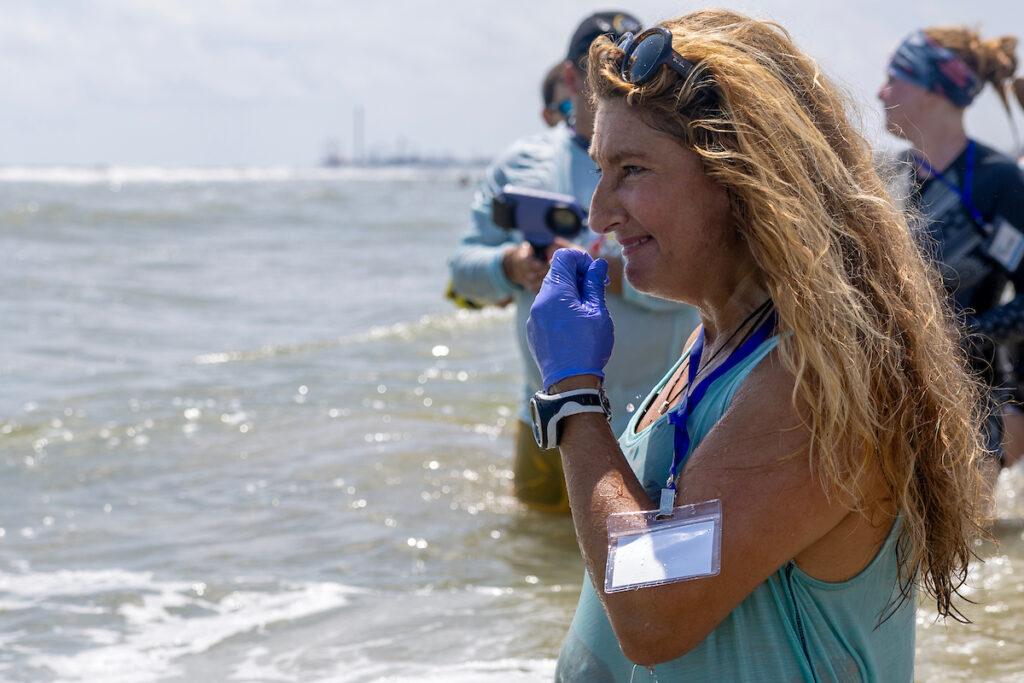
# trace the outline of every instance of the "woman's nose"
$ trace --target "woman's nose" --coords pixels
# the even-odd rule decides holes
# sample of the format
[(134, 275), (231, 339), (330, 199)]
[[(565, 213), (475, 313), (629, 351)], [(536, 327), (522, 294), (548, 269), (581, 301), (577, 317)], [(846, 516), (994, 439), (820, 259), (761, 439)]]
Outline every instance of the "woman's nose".
[(612, 231), (617, 223), (615, 217), (615, 212), (612, 207), (612, 199), (609, 192), (603, 187), (604, 183), (600, 181), (592, 197), (589, 216), (589, 225), (590, 229), (599, 234), (605, 234)]

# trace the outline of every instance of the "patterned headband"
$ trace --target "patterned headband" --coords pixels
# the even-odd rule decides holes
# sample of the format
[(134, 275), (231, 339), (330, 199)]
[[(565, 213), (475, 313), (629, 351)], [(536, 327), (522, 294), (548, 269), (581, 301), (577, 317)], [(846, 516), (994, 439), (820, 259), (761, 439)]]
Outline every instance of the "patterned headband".
[(889, 75), (917, 85), (929, 91), (943, 95), (958, 107), (968, 107), (982, 89), (985, 84), (972, 69), (956, 54), (928, 37), (923, 31), (917, 31), (904, 40), (891, 59), (888, 69)]

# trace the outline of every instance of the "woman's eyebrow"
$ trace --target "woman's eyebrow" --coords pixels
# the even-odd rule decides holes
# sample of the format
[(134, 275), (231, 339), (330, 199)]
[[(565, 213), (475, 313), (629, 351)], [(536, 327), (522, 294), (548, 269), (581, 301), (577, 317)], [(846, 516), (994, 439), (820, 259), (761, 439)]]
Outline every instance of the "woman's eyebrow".
[(602, 156), (596, 148), (592, 145), (590, 153), (591, 159), (596, 163), (604, 162), (610, 164), (614, 164), (626, 158), (641, 160), (647, 159), (648, 155), (642, 150), (638, 149), (624, 148), (616, 150), (606, 156)]

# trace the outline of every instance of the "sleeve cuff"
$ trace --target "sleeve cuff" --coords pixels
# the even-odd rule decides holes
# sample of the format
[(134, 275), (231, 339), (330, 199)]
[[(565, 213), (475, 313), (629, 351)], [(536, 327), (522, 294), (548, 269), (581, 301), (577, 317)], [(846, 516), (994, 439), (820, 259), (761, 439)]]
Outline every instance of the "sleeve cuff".
[(492, 261), (488, 270), (491, 282), (496, 291), (501, 295), (509, 297), (513, 296), (517, 288), (508, 278), (505, 273), (503, 265), (504, 249), (498, 249)]

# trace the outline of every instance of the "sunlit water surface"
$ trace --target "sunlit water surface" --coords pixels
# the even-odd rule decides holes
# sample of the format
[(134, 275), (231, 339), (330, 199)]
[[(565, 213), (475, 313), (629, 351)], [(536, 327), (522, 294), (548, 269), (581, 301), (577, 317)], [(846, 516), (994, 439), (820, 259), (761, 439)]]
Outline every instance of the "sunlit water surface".
[[(447, 256), (467, 224), (473, 172), (58, 171), (0, 172), (0, 487), (0, 679), (15, 681), (547, 681), (578, 596), (582, 569), (569, 521), (527, 512), (510, 496), (510, 458), (519, 370), (508, 311), (458, 313), (443, 298)], [(1020, 680), (1024, 655), (1024, 510), (1014, 494), (1024, 486), (1021, 472), (1008, 472), (1000, 483), (998, 547), (982, 547), (972, 578), (971, 626), (937, 624), (927, 607), (920, 609), (917, 666), (919, 680)]]

